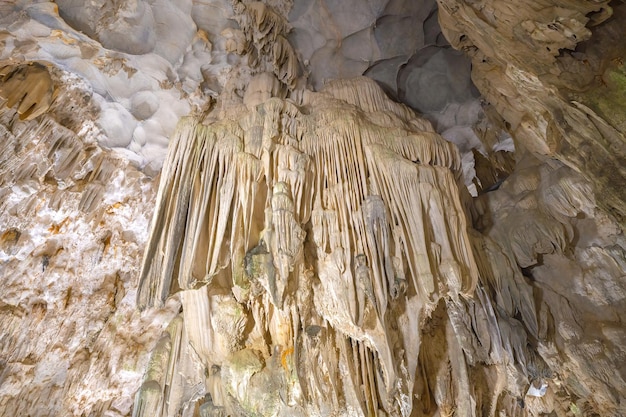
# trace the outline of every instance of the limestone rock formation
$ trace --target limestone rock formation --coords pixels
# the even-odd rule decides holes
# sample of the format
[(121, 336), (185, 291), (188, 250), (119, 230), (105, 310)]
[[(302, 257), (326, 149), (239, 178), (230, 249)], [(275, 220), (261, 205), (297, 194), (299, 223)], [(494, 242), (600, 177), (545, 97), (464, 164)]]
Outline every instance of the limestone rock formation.
[(626, 195), (623, 185), (626, 181), (626, 149), (623, 90), (625, 46), (619, 41), (625, 34), (626, 6), (621, 2), (597, 1), (566, 1), (550, 2), (538, 12), (531, 6), (535, 2), (523, 2), (514, 6), (497, 1), (469, 2), (440, 0), (440, 16), (444, 33), (454, 46), (467, 51), (473, 60), (473, 79), (480, 90), (504, 117), (519, 144), (535, 153), (555, 157), (586, 176), (603, 197), (599, 204), (624, 225)]
[(0, 5), (0, 416), (597, 416), (626, 416), (625, 323), (626, 297), (624, 67), (626, 6), (623, 1), (297, 0), (224, 0), (42, 1), (10, 0)]
[[(85, 90), (85, 84), (76, 76), (43, 64), (29, 63), (6, 67), (2, 93), (7, 95), (6, 107), (0, 111), (0, 273), (2, 280), (0, 304), (0, 416), (26, 415), (37, 416), (80, 415), (86, 410), (99, 415), (109, 414), (126, 415), (131, 413), (135, 387), (140, 382), (153, 345), (160, 332), (178, 311), (174, 299), (161, 311), (140, 315), (135, 309), (136, 279), (147, 231), (155, 188), (148, 178), (123, 159), (98, 145), (99, 130), (94, 120), (96, 107)], [(76, 108), (82, 109), (78, 118)]]
[[(413, 407), (413, 393), (419, 374), (420, 325), (443, 300), (457, 300), (473, 293), (478, 273), (471, 250), (466, 220), (458, 190), (460, 159), (455, 147), (434, 133), (429, 123), (417, 118), (409, 109), (390, 101), (370, 79), (331, 82), (321, 93), (310, 93), (300, 105), (274, 97), (246, 112), (206, 126), (193, 119), (182, 119), (165, 164), (138, 293), (138, 306), (144, 308), (162, 304), (172, 294), (181, 292), (185, 333), (196, 355), (170, 357), (170, 369), (198, 360), (206, 370), (219, 369), (220, 385), (201, 380), (214, 405), (223, 407), (228, 414), (306, 415), (349, 414), (405, 414)], [(184, 404), (183, 399), (165, 389), (165, 379), (161, 379), (161, 404)], [(442, 395), (441, 402), (457, 403), (456, 393), (467, 391), (467, 380)], [(453, 379), (466, 368), (464, 363), (448, 375)]]

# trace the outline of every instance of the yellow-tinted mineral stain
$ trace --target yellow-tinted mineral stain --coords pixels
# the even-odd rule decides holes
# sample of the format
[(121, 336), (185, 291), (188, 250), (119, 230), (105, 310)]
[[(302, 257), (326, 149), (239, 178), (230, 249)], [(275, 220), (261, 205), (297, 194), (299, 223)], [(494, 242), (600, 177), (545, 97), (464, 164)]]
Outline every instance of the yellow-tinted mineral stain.
[(77, 40), (67, 36), (67, 33), (62, 31), (63, 30), (55, 29), (51, 31), (51, 37), (56, 38), (60, 40), (64, 43), (68, 45), (75, 45), (77, 42)]
[(103, 246), (103, 254), (106, 253), (107, 250), (110, 246), (111, 242), (111, 238), (112, 234), (111, 233), (107, 233), (101, 240), (101, 242)]
[(202, 40), (207, 43), (210, 43), (207, 32), (205, 32), (205, 31), (201, 29), (197, 31), (196, 36), (198, 38)]
[(114, 210), (122, 206), (122, 204), (121, 202), (117, 202), (113, 204), (106, 209), (106, 213), (108, 214), (112, 214), (116, 211)]
[(69, 221), (69, 218), (65, 218), (64, 220), (59, 223), (55, 224), (52, 224), (48, 229), (49, 232), (53, 234), (58, 234), (63, 226)]
[(289, 371), (287, 362), (288, 358), (288, 357), (294, 353), (294, 348), (291, 346), (281, 352), (281, 363), (283, 367), (286, 371)]
[(2, 244), (6, 243), (11, 244), (15, 244), (19, 238), (21, 234), (18, 229), (12, 228), (11, 229), (5, 230), (0, 236), (0, 243)]

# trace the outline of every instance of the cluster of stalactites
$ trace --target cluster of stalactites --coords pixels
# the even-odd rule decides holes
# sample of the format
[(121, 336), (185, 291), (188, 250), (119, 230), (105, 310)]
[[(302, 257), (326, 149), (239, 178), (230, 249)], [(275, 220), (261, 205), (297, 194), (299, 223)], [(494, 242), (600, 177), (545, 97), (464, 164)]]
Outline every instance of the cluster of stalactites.
[(286, 18), (270, 6), (260, 1), (243, 2), (239, 0), (233, 0), (234, 19), (239, 25), (238, 29), (227, 28), (221, 33), (226, 39), (226, 49), (231, 52), (247, 56), (249, 65), (254, 69), (261, 72), (273, 72), (280, 81), (289, 88), (293, 88), (298, 74), (298, 58), (293, 48), (286, 37), (292, 29)]
[[(444, 190), (455, 190), (460, 162), (456, 148), (431, 131), (419, 131), (377, 125), (366, 119), (370, 113), (388, 112), (398, 118), (403, 116), (373, 102), (365, 113), (341, 101), (329, 100), (320, 93), (315, 110), (305, 116), (290, 102), (273, 98), (236, 122), (226, 122), (205, 126), (190, 118), (181, 121), (168, 153), (152, 232), (142, 276), (141, 308), (164, 301), (170, 293), (170, 283), (166, 281), (163, 289), (153, 293), (148, 284), (162, 281), (162, 277), (177, 277), (179, 289), (190, 289), (208, 282), (223, 271), (234, 257), (234, 244), (225, 245), (225, 241), (242, 238), (246, 252), (270, 234), (276, 235), (272, 213), (287, 211), (299, 227), (305, 227), (314, 213), (325, 212), (325, 222), (336, 215), (345, 217), (312, 232), (321, 239), (333, 229), (354, 234), (345, 243), (347, 248), (364, 251), (367, 246), (356, 226), (361, 223), (366, 227), (378, 217), (389, 231), (385, 231), (398, 248), (408, 245), (422, 247), (426, 244), (410, 243), (414, 237), (428, 233), (428, 240), (439, 240), (443, 258), (456, 260), (473, 270), (473, 265), (464, 243), (455, 241), (452, 233), (438, 233), (439, 223), (448, 224), (458, 215), (461, 229), (465, 227), (464, 216), (456, 196), (442, 195)], [(414, 225), (400, 207), (413, 198), (416, 204), (408, 205), (413, 213), (423, 205), (423, 216), (431, 225)], [(291, 237), (295, 240), (279, 244), (281, 252), (295, 259), (303, 237)], [(371, 88), (371, 82), (361, 78), (352, 88)], [(473, 286), (471, 278), (461, 288), (471, 294)], [(408, 269), (417, 270), (416, 262), (407, 262)], [(343, 97), (331, 89), (330, 96)], [(285, 233), (292, 229), (287, 224)], [(338, 115), (342, 108), (348, 111)]]
[[(370, 80), (356, 79), (314, 96), (304, 112), (291, 102), (276, 98), (266, 101), (236, 121), (223, 121), (206, 126), (191, 118), (181, 120), (172, 141), (164, 168), (138, 292), (139, 308), (161, 304), (173, 292), (181, 291), (188, 338), (206, 368), (217, 366), (232, 384), (224, 388), (239, 404), (250, 402), (233, 367), (233, 357), (248, 351), (256, 374), (267, 368), (293, 382), (287, 390), (288, 406), (307, 402), (302, 393), (324, 392), (324, 374), (312, 381), (300, 378), (319, 345), (303, 341), (302, 330), (317, 334), (323, 329), (325, 344), (332, 338), (341, 354), (334, 366), (345, 366), (344, 372), (336, 375), (339, 395), (366, 414), (380, 410), (393, 415), (408, 407), (416, 372), (419, 344), (412, 334), (420, 334), (415, 318), (434, 309), (441, 298), (473, 294), (477, 276), (457, 187), (460, 163), (456, 149), (404, 107), (389, 102)], [(398, 330), (400, 321), (414, 323), (415, 328)], [(283, 367), (271, 368), (272, 358), (283, 362)], [(410, 304), (412, 318), (404, 320), (398, 314), (406, 314)]]

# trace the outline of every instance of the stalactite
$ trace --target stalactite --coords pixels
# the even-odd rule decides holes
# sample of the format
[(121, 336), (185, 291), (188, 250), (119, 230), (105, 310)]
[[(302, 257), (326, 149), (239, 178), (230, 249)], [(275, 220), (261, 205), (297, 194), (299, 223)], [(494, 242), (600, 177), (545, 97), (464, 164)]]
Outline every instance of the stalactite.
[(17, 105), (17, 110), (20, 120), (31, 120), (47, 112), (55, 96), (55, 85), (45, 65), (37, 62), (30, 62), (18, 65), (7, 65), (0, 68), (0, 99), (5, 100), (0, 106), (13, 107)]
[[(623, 368), (626, 312), (625, 163), (624, 50), (626, 3), (607, 0), (560, 0), (558, 6), (530, 1), (294, 0), (141, 0), (131, 1), (0, 1), (0, 416), (104, 415), (109, 416), (421, 416), (626, 415), (626, 383)], [(373, 81), (337, 79), (366, 73), (393, 95), (425, 115), (388, 99)], [(147, 228), (159, 182), (161, 187), (152, 227)], [(159, 174), (169, 138), (173, 138), (166, 168)], [(146, 254), (137, 293), (137, 275), (143, 250)], [(445, 43), (437, 21), (454, 48)]]
[[(306, 113), (286, 100), (272, 98), (256, 106), (236, 124), (220, 122), (206, 126), (191, 118), (181, 120), (167, 157), (138, 293), (138, 304), (143, 308), (162, 304), (168, 296), (181, 290), (187, 335), (204, 368), (218, 367), (233, 409), (259, 407), (261, 397), (269, 415), (283, 409), (297, 414), (301, 406), (342, 413), (352, 409), (366, 415), (399, 415), (411, 409), (411, 389), (417, 377), (414, 364), (408, 370), (398, 365), (412, 362), (419, 336), (418, 326), (398, 328), (412, 314), (428, 316), (443, 297), (466, 297), (474, 293), (478, 270), (473, 258), (464, 212), (456, 190), (460, 165), (456, 149), (432, 132), (429, 126), (401, 105), (390, 102), (370, 80), (358, 79), (329, 85), (327, 90), (311, 97)], [(452, 361), (455, 378), (462, 377), (464, 382), (452, 391), (443, 386), (436, 388), (442, 409), (460, 399), (455, 396), (467, 392), (466, 364)], [(314, 309), (295, 303), (301, 293), (312, 292)], [(338, 358), (328, 357), (320, 347), (338, 349)], [(260, 380), (279, 384), (260, 391)], [(391, 118), (379, 119), (372, 114), (386, 114)], [(228, 316), (231, 324), (220, 330)], [(339, 396), (331, 402), (330, 391)], [(423, 312), (407, 310), (413, 305)]]

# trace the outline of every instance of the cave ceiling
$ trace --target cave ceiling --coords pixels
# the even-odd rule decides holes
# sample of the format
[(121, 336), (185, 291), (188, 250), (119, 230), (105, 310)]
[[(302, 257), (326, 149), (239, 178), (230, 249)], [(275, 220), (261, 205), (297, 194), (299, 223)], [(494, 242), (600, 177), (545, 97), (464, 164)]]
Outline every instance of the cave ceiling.
[(626, 416), (626, 327), (626, 4), (621, 0), (262, 0), (7, 0), (0, 2), (0, 416), (187, 416)]

